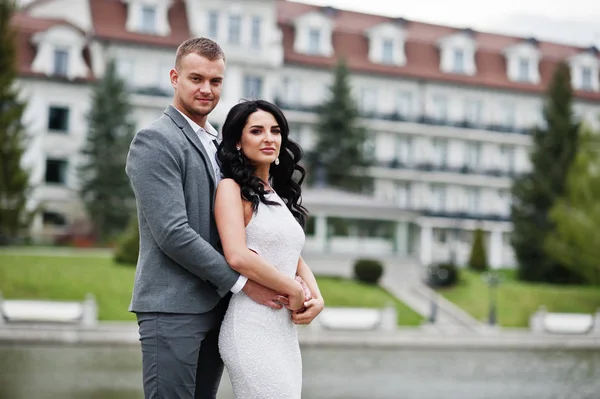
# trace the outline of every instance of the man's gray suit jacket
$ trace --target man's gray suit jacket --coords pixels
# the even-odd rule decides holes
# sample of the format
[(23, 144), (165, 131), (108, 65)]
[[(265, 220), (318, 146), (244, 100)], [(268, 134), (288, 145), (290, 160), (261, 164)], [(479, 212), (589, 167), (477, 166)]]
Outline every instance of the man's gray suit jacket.
[(216, 184), (212, 166), (207, 153), (199, 138), (184, 117), (170, 105), (161, 117), (148, 127), (137, 132), (131, 144), (127, 159), (126, 172), (132, 184), (136, 199), (140, 233), (140, 251), (135, 276), (132, 300), (129, 310), (135, 312), (202, 313), (209, 311), (230, 291), (240, 275), (228, 266), (219, 249), (219, 238), (213, 214)]

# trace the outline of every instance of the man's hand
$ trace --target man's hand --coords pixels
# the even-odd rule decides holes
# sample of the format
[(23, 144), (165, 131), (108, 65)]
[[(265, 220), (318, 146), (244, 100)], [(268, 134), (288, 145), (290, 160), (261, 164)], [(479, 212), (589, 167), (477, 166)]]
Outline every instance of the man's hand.
[(242, 290), (246, 295), (256, 302), (265, 306), (275, 309), (280, 309), (284, 306), (287, 306), (289, 303), (288, 298), (284, 295), (282, 295), (273, 290), (251, 280), (248, 280), (244, 286)]
[(323, 310), (324, 306), (324, 300), (321, 298), (314, 298), (309, 300), (304, 304), (304, 308), (299, 311), (292, 312), (292, 319), (295, 324), (308, 324)]

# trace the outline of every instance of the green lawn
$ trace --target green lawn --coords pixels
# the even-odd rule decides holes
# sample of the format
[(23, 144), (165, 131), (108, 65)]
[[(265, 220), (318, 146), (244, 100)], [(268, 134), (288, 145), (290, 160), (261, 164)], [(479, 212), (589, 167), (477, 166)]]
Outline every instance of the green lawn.
[(104, 320), (135, 320), (134, 314), (128, 313), (127, 309), (131, 296), (134, 268), (114, 264), (109, 257), (41, 256), (13, 255), (0, 253), (0, 290), (5, 298), (33, 299), (72, 300), (83, 300), (87, 293), (93, 293), (98, 303), (99, 309), (99, 319)]
[[(87, 293), (94, 293), (99, 306), (99, 319), (104, 320), (136, 320), (127, 310), (131, 295), (134, 272), (134, 268), (114, 264), (111, 258), (104, 256), (33, 256), (16, 253), (0, 252), (0, 290), (5, 298), (69, 300), (83, 300)], [(333, 278), (319, 278), (319, 285), (327, 306), (383, 307), (388, 303), (394, 303), (398, 311), (399, 325), (419, 325), (422, 318), (381, 288), (362, 284), (349, 280)]]
[[(600, 287), (568, 286), (560, 286), (545, 284), (534, 284), (521, 282), (516, 280), (514, 270), (502, 270), (506, 280), (497, 289), (497, 308), (498, 322), (501, 326), (510, 327), (526, 327), (529, 323), (529, 317), (538, 310), (541, 305), (545, 305), (548, 311), (553, 312), (582, 313), (593, 313), (600, 308)], [(478, 319), (487, 321), (489, 305), (489, 291), (480, 274), (461, 268), (461, 276), (459, 284), (452, 288), (438, 290), (443, 296), (453, 302)]]
[(330, 277), (317, 277), (319, 287), (325, 300), (326, 306), (339, 307), (367, 307), (380, 308), (385, 306), (390, 303), (394, 304), (397, 310), (398, 322), (399, 325), (412, 326), (420, 325), (423, 319), (420, 315), (416, 313), (402, 302), (398, 300), (382, 288), (361, 283), (354, 280)]

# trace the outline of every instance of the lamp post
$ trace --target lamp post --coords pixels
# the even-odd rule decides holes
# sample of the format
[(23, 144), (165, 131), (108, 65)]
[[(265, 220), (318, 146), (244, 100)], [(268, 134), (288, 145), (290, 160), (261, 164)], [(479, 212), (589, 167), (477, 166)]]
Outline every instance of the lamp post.
[(496, 289), (498, 285), (502, 283), (504, 276), (496, 271), (487, 271), (482, 276), (483, 281), (488, 285), (489, 291), (489, 307), (488, 324), (491, 326), (495, 326), (497, 321), (497, 306)]

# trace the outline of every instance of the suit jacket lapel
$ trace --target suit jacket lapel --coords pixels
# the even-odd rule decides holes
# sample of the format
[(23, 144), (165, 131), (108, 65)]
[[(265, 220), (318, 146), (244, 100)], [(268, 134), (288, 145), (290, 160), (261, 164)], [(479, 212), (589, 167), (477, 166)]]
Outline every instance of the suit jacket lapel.
[(170, 117), (173, 121), (182, 131), (186, 137), (193, 145), (197, 149), (201, 156), (206, 167), (206, 169), (209, 173), (213, 189), (214, 192), (216, 185), (215, 176), (215, 172), (209, 157), (209, 155), (197, 134), (193, 130), (187, 121), (173, 106), (169, 105), (165, 111), (165, 114)]

